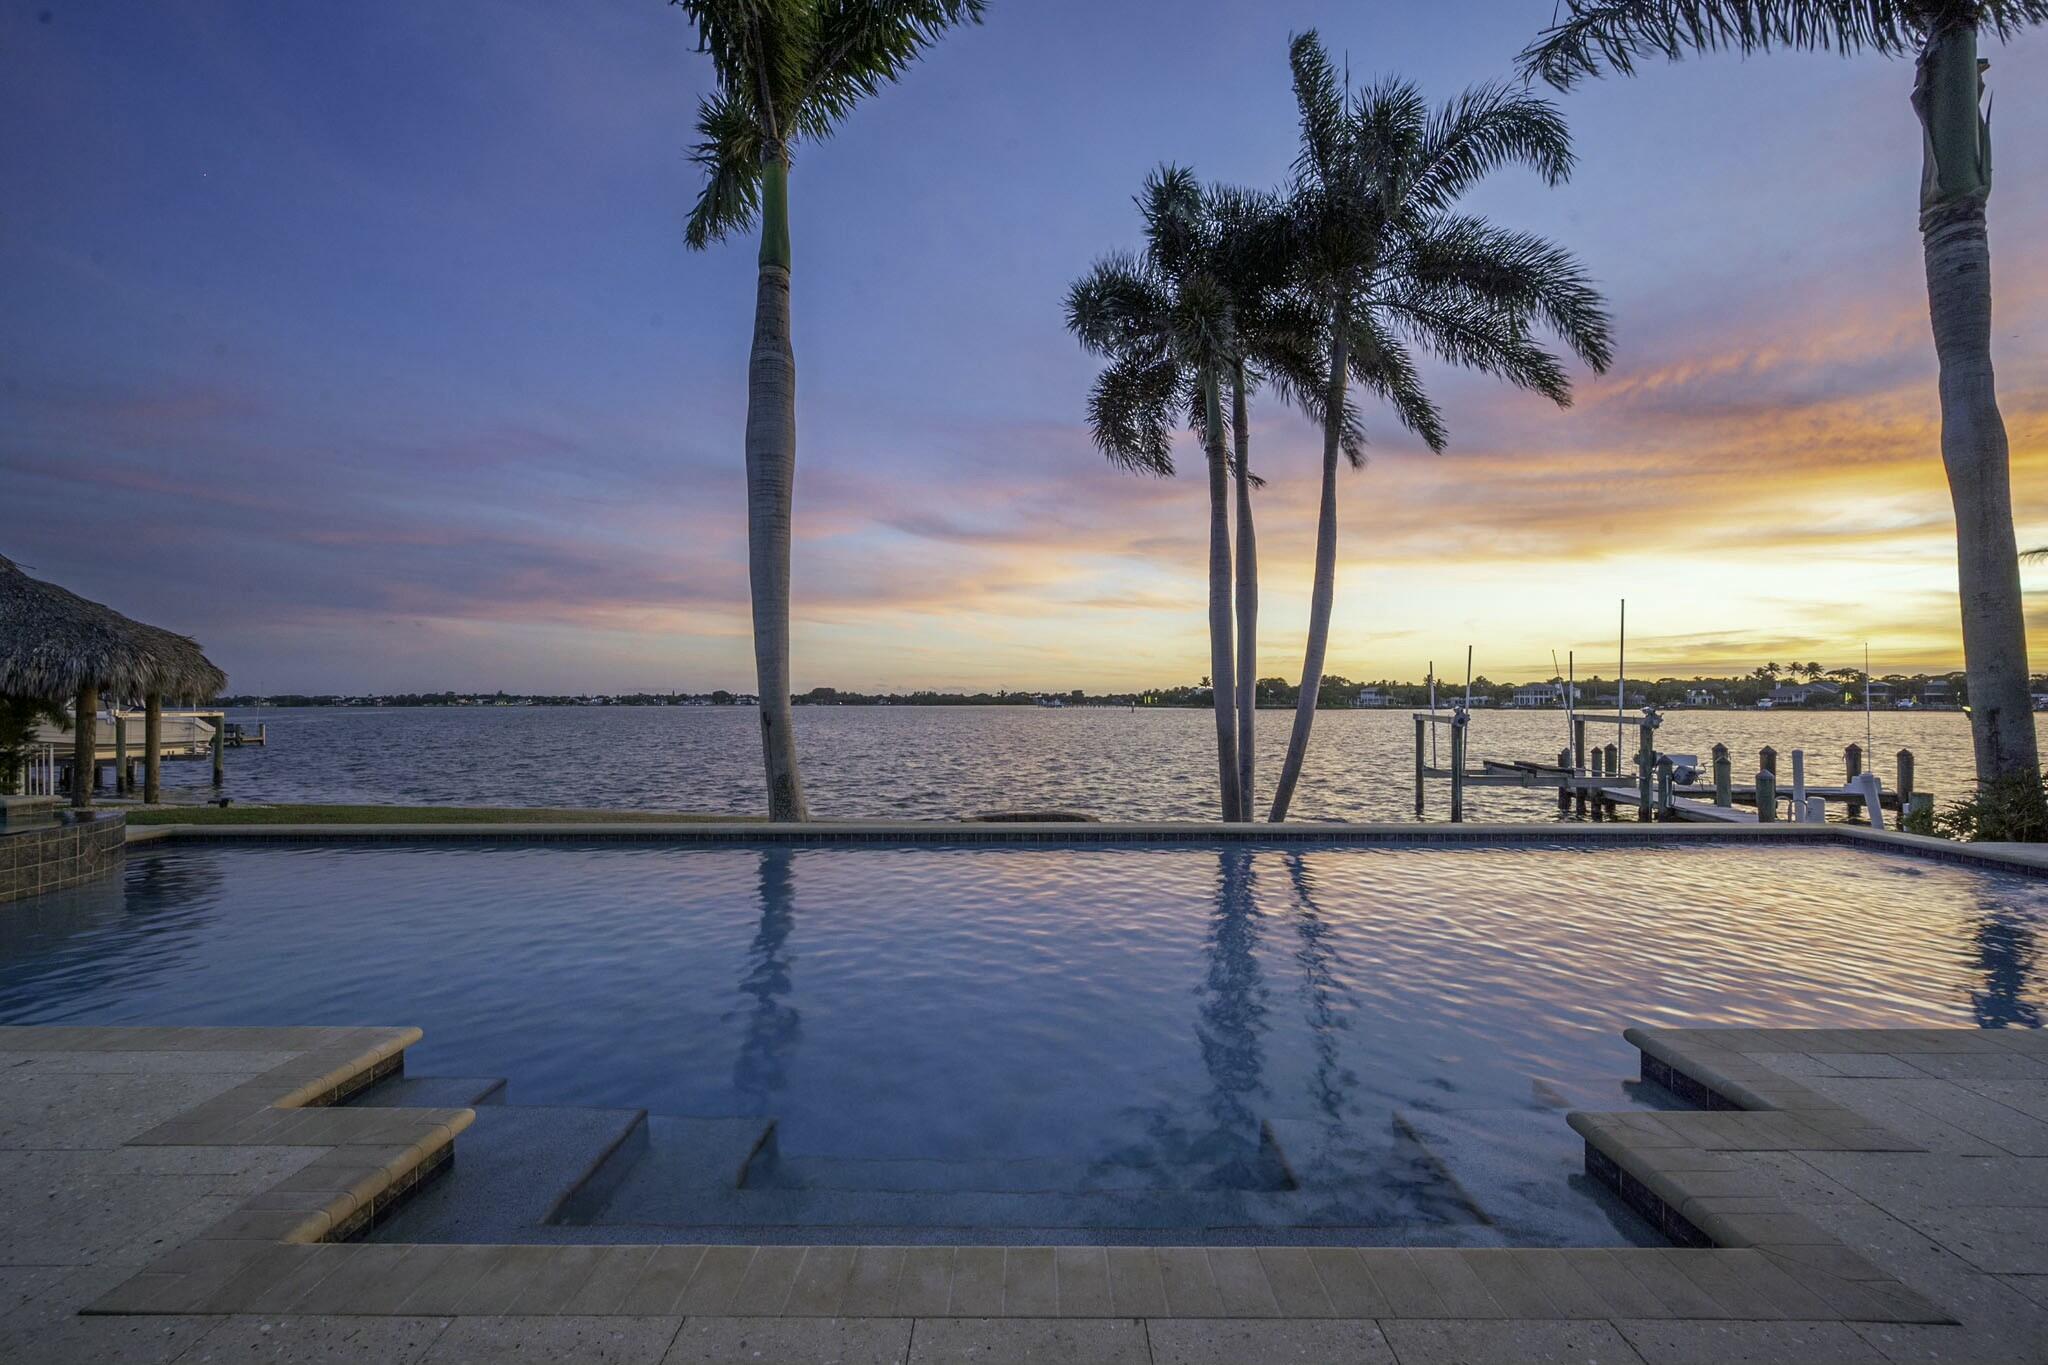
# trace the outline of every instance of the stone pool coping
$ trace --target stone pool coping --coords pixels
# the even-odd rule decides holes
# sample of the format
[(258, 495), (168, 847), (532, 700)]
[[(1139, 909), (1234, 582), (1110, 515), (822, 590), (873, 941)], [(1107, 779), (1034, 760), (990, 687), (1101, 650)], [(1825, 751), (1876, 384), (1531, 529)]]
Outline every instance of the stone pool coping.
[[(98, 1324), (108, 1332), (198, 1332), (191, 1360), (241, 1340), (337, 1340), (330, 1359), (392, 1359), (385, 1330), (435, 1338), (464, 1343), (449, 1359), (582, 1359), (595, 1331), (645, 1344), (642, 1361), (1017, 1359), (1147, 1361), (1530, 1359), (1575, 1352), (1603, 1359), (1920, 1359), (2036, 1359), (2048, 1351), (2048, 1316), (1987, 1272), (1957, 1280), (1948, 1249), (1919, 1278), (1933, 1298), (1888, 1268), (1904, 1229), (1878, 1207), (1901, 1177), (1889, 1169), (1856, 1211), (1893, 1228), (1855, 1247), (1823, 1225), (1852, 1206), (1794, 1202), (1768, 1162), (1793, 1162), (1809, 1185), (1826, 1182), (1804, 1162), (1914, 1162), (1930, 1181), (1975, 1181), (1969, 1212), (2039, 1215), (2040, 1193), (2008, 1193), (1953, 1148), (1936, 1151), (1923, 1114), (1903, 1134), (1821, 1090), (1859, 1076), (1920, 1076), (1906, 1085), (1950, 1086), (1938, 1076), (2014, 1076), (2048, 1094), (2048, 1037), (2038, 1031), (1952, 1029), (1629, 1029), (1648, 1074), (1709, 1107), (1694, 1111), (1571, 1114), (1593, 1168), (1716, 1247), (1471, 1250), (1037, 1246), (410, 1246), (343, 1241), (446, 1157), (474, 1111), (331, 1106), (400, 1066), (419, 1029), (161, 1029), (0, 1027), (0, 1068), (57, 1070), (127, 1072), (230, 1070), (206, 1059), (292, 1054), (249, 1080), (133, 1128), (116, 1148), (169, 1160), (211, 1148), (294, 1156), (288, 1173), (115, 1275), (43, 1319), (0, 1315), (0, 1355), (60, 1360), (56, 1334)], [(2035, 1121), (2002, 1155), (2048, 1156), (2048, 1121)], [(0, 1089), (3, 1146), (35, 1146)], [(2012, 1298), (1997, 1320), (1981, 1320), (1989, 1288)]]
[(1846, 846), (2027, 873), (2048, 873), (2048, 845), (1972, 844), (1842, 824), (1777, 823), (1750, 825), (1613, 822), (1449, 824), (1141, 822), (1048, 823), (1044, 822), (882, 821), (735, 824), (619, 823), (176, 825), (129, 826), (128, 843), (365, 842), (623, 842), (695, 845), (802, 844), (1017, 844), (1328, 843), (1415, 847), (1452, 847), (1476, 844), (1538, 844), (1600, 847), (1704, 843), (1727, 844), (1781, 843)]

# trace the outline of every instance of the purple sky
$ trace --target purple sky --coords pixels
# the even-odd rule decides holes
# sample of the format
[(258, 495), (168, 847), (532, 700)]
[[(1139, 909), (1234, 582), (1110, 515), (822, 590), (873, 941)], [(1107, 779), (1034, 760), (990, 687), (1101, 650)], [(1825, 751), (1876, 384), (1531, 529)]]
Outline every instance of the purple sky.
[[(200, 639), (239, 690), (750, 688), (740, 451), (753, 243), (687, 253), (679, 230), (699, 180), (686, 155), (708, 70), (680, 13), (656, 0), (103, 5), (33, 0), (0, 8), (0, 548), (39, 575)], [(1549, 650), (1611, 651), (1612, 598), (1626, 591), (1646, 667), (1744, 670), (1772, 656), (1931, 667), (1955, 662), (1952, 534), (1939, 469), (1915, 216), (1919, 153), (1904, 62), (1778, 56), (1663, 65), (1565, 97), (1583, 164), (1563, 190), (1503, 173), (1469, 206), (1558, 238), (1586, 259), (1612, 297), (1622, 361), (1566, 414), (1472, 378), (1431, 372), (1452, 424), (1453, 453), (1433, 460), (1371, 410), (1375, 464), (1348, 477), (1333, 672), (1408, 677), (1475, 640), (1493, 677), (1548, 672)], [(993, 0), (987, 24), (952, 36), (823, 145), (802, 149), (793, 180), (800, 433), (796, 580), (797, 686), (1115, 686), (1192, 680), (1204, 671), (1201, 480), (1143, 482), (1107, 469), (1081, 426), (1091, 364), (1061, 328), (1062, 290), (1101, 251), (1135, 242), (1131, 194), (1154, 163), (1174, 158), (1212, 179), (1277, 184), (1294, 155), (1286, 37), (1314, 25), (1361, 79), (1398, 71), (1436, 98), (1507, 71), (1548, 4), (1308, 0), (1263, 6)], [(2048, 39), (1995, 51), (1997, 350), (2024, 536), (2048, 541), (2048, 238)], [(1297, 674), (1312, 522), (1316, 435), (1270, 401), (1257, 412), (1266, 610), (1260, 672)]]

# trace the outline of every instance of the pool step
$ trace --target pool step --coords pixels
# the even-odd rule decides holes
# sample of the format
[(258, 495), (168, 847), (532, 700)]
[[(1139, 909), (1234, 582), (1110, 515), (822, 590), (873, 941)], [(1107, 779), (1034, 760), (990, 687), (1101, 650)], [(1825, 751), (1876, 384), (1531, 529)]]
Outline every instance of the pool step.
[(465, 1078), (395, 1075), (385, 1078), (359, 1092), (349, 1103), (370, 1107), (399, 1108), (444, 1108), (502, 1104), (506, 1083), (503, 1078)]
[(622, 1147), (645, 1141), (645, 1110), (568, 1108), (493, 1104), (477, 1109), (474, 1123), (464, 1134), (451, 1170), (375, 1231), (371, 1240), (394, 1242), (505, 1242), (526, 1240), (532, 1228), (547, 1223), (561, 1205)]

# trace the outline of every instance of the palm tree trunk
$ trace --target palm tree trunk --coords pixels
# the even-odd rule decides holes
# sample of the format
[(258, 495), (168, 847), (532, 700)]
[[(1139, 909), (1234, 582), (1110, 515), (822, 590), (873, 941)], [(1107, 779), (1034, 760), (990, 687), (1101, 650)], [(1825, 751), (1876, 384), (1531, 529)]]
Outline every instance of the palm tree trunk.
[(1232, 572), (1229, 518), (1229, 486), (1218, 378), (1214, 365), (1203, 368), (1202, 381), (1205, 410), (1204, 432), (1209, 478), (1210, 532), (1208, 611), (1210, 636), (1212, 700), (1216, 726), (1222, 820), (1229, 822), (1242, 817), (1236, 740), (1235, 697), (1231, 605)]
[(1247, 379), (1243, 361), (1236, 362), (1232, 373), (1237, 531), (1235, 570), (1237, 645), (1237, 751), (1239, 782), (1239, 820), (1251, 821), (1255, 784), (1256, 642), (1258, 607), (1257, 555), (1250, 490)]
[(92, 808), (97, 766), (96, 712), (99, 704), (99, 691), (95, 685), (85, 685), (78, 689), (75, 697), (74, 738), (70, 804), (75, 810)]
[(762, 231), (755, 326), (749, 369), (749, 403), (745, 437), (750, 581), (759, 714), (770, 820), (806, 821), (807, 817), (792, 729), (789, 620), (792, 504), (796, 439), (794, 358), (791, 339), (790, 274), (786, 160), (771, 157), (764, 174)]
[(1315, 552), (1310, 619), (1296, 714), (1269, 818), (1274, 823), (1284, 822), (1302, 767), (1316, 711), (1327, 649), (1329, 624), (1333, 604), (1337, 525), (1336, 500), (1341, 428), (1346, 397), (1348, 342), (1342, 318), (1334, 324), (1330, 363), (1330, 390), (1325, 414), (1322, 482)]
[(1978, 783), (2016, 774), (2038, 774), (2039, 760), (2031, 702), (2024, 611), (2011, 506), (2008, 439), (1997, 404), (1991, 352), (1990, 257), (1985, 213), (1990, 187), (1989, 130), (1980, 112), (1982, 84), (1974, 29), (1933, 33), (1919, 56), (1913, 102), (1925, 133), (1921, 223), (1932, 329), (1940, 368), (1941, 444), (1956, 519), (1961, 619)]

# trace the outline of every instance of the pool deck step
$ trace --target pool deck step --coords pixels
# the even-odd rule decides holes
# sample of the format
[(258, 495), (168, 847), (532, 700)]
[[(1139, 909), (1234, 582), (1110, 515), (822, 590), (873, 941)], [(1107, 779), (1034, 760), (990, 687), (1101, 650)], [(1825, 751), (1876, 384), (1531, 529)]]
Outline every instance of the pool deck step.
[(384, 1108), (440, 1108), (503, 1104), (506, 1085), (504, 1078), (466, 1078), (393, 1075), (369, 1085), (349, 1102), (358, 1106)]

